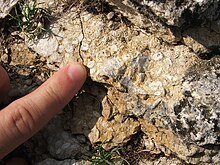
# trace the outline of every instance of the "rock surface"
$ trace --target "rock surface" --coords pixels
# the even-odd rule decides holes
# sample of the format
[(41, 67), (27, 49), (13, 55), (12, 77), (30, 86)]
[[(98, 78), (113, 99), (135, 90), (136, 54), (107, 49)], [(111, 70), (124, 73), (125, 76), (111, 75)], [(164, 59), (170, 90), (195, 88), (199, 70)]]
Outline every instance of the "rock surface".
[[(146, 24), (145, 20), (150, 19), (157, 19), (157, 21), (160, 21), (165, 23), (168, 25), (176, 26), (180, 27), (184, 25), (185, 24), (191, 24), (196, 22), (191, 22), (196, 20), (199, 21), (203, 20), (214, 21), (218, 20), (219, 14), (220, 14), (219, 7), (219, 0), (177, 0), (173, 1), (159, 0), (122, 0), (124, 1), (118, 0), (106, 0), (110, 3), (114, 5), (121, 11), (132, 18), (139, 18), (135, 20), (141, 21), (143, 26), (147, 25)], [(141, 14), (142, 18), (139, 14)]]
[[(218, 150), (219, 140), (219, 76), (219, 61), (217, 57), (210, 61), (213, 67), (211, 69), (209, 62), (204, 62), (198, 58), (196, 54), (187, 46), (183, 44), (174, 46), (160, 40), (160, 35), (168, 32), (167, 40), (172, 40), (173, 34), (169, 32), (168, 28), (152, 33), (143, 32), (142, 29), (137, 29), (130, 27), (125, 23), (119, 23), (115, 20), (109, 20), (108, 15), (94, 15), (86, 11), (77, 12), (73, 7), (71, 12), (63, 14), (62, 18), (57, 21), (56, 26), (50, 28), (58, 37), (54, 36), (48, 39), (40, 39), (38, 43), (30, 45), (32, 49), (41, 55), (49, 57), (47, 62), (51, 63), (56, 62), (60, 66), (75, 60), (81, 61), (90, 68), (90, 75), (92, 80), (105, 84), (108, 91), (100, 101), (102, 104), (102, 115), (98, 120), (88, 136), (92, 143), (100, 141), (113, 141), (107, 148), (127, 142), (131, 136), (141, 129), (147, 135), (146, 146), (149, 146), (149, 140), (154, 143), (155, 147), (150, 149), (151, 152), (162, 152), (167, 155), (175, 154), (180, 158), (189, 163), (215, 163), (219, 162), (219, 154)], [(54, 45), (56, 43), (48, 53), (47, 45)], [(171, 22), (180, 17), (180, 15), (172, 14), (176, 16)], [(210, 145), (215, 145), (216, 149), (210, 149)], [(192, 72), (194, 67), (197, 72)], [(121, 21), (121, 17), (116, 15)], [(194, 43), (198, 47), (201, 45)], [(107, 87), (106, 85), (110, 85), (113, 87)]]
[[(219, 16), (220, 12), (219, 7), (220, 0), (192, 0), (194, 1), (188, 0), (164, 1), (165, 0), (127, 0), (123, 1), (117, 0), (107, 0), (110, 4), (116, 7), (119, 12), (124, 13), (122, 14), (130, 19), (135, 25), (155, 34), (160, 30), (163, 34), (160, 36), (163, 40), (172, 44), (176, 42), (182, 42), (182, 40), (199, 55), (205, 55), (202, 53), (219, 52), (219, 21)], [(170, 30), (174, 36), (173, 38), (169, 33)], [(191, 40), (190, 45), (187, 41)], [(168, 28), (169, 30), (164, 30), (164, 29)], [(189, 37), (194, 39), (192, 41)], [(167, 34), (169, 36), (167, 39)]]
[(140, 161), (139, 165), (169, 165), (167, 164), (172, 165), (181, 165), (184, 163), (179, 160), (174, 158), (169, 158), (167, 159), (166, 157), (162, 157), (160, 158), (156, 161), (154, 161), (144, 160)]
[(15, 5), (16, 5), (19, 0), (0, 0), (0, 18), (2, 18), (6, 17), (14, 6)]
[[(193, 164), (220, 164), (220, 158), (220, 87), (219, 28), (218, 20), (220, 1), (197, 1), (158, 1), (128, 0), (124, 1), (114, 0), (103, 1), (99, 0), (89, 1), (81, 1), (65, 11), (65, 5), (61, 5), (55, 1), (50, 0), (40, 4), (44, 7), (52, 6), (57, 9), (54, 14), (59, 14), (59, 19), (50, 25), (52, 34), (33, 42), (25, 37), (26, 45), (39, 55), (47, 59), (46, 64), (52, 70), (56, 70), (60, 67), (73, 61), (78, 61), (89, 67), (91, 80), (87, 82), (77, 97), (78, 98), (69, 104), (75, 108), (70, 111), (66, 111), (44, 129), (36, 138), (44, 137), (49, 145), (45, 148), (51, 157), (58, 159), (67, 159), (73, 162), (78, 153), (83, 153), (87, 151), (84, 138), (77, 138), (77, 134), (87, 136), (91, 143), (111, 141), (104, 146), (109, 148), (127, 143), (132, 136), (140, 132), (144, 133), (143, 139), (146, 151), (155, 154), (164, 154), (159, 160), (155, 160), (152, 164), (181, 164), (182, 161)], [(55, 160), (48, 159), (47, 155), (43, 155), (40, 160), (47, 158), (46, 162), (54, 162)], [(148, 159), (139, 163), (149, 163)], [(39, 151), (43, 146), (39, 144)], [(44, 152), (38, 151), (40, 155)]]

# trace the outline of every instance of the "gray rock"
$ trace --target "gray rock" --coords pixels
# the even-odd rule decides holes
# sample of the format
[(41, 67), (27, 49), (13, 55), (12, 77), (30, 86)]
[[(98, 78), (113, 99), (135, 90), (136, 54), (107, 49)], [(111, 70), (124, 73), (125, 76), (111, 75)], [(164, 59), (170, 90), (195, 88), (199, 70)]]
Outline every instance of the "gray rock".
[[(185, 44), (192, 48), (196, 53), (201, 54), (201, 56), (205, 56), (204, 53), (206, 54), (212, 52), (219, 53), (219, 42), (220, 22), (219, 18), (220, 12), (219, 8), (220, 2), (219, 0), (193, 0), (195, 1), (187, 0), (166, 1), (162, 0), (128, 0), (124, 1), (116, 0), (106, 0), (111, 4), (115, 6), (120, 13), (129, 18), (133, 24), (144, 29), (144, 30), (155, 34), (159, 32), (161, 39), (165, 41), (170, 43), (177, 42), (184, 40), (184, 44)], [(188, 42), (184, 39), (190, 37), (195, 41)], [(174, 35), (172, 38), (171, 35), (166, 36), (169, 31)], [(163, 30), (168, 28), (169, 30)], [(193, 43), (198, 42), (195, 44)], [(197, 45), (202, 44), (199, 46)]]
[(187, 74), (183, 83), (184, 97), (179, 103), (174, 106), (174, 113), (172, 118), (172, 122), (176, 131), (185, 141), (195, 143), (200, 146), (205, 147), (209, 145), (220, 145), (220, 136), (219, 132), (220, 128), (219, 126), (220, 120), (219, 118), (220, 114), (220, 100), (219, 96), (220, 92), (220, 79), (219, 75), (220, 69), (220, 58), (216, 57), (206, 63), (200, 64), (200, 66), (194, 66)]
[(58, 117), (51, 121), (47, 127), (46, 126), (43, 132), (44, 136), (44, 137), (47, 141), (48, 145), (49, 144), (47, 148), (48, 152), (55, 158), (58, 159), (62, 159), (73, 158), (76, 154), (80, 153), (83, 147), (78, 140), (71, 135), (72, 134), (68, 132), (63, 130), (62, 126), (62, 122), (60, 117)]
[[(155, 111), (146, 111), (144, 118), (145, 120), (142, 124), (142, 129), (147, 135), (145, 142), (146, 147), (157, 153), (158, 152), (157, 148), (168, 154), (173, 151), (181, 158), (191, 163), (196, 164), (204, 162), (209, 163), (219, 163), (218, 156), (219, 158), (219, 146), (220, 142), (219, 140), (220, 136), (219, 131), (220, 102), (219, 98), (220, 90), (220, 81), (219, 77), (220, 65), (220, 59), (216, 57), (209, 61), (198, 63), (187, 71), (182, 84), (182, 91), (183, 97), (178, 102), (178, 100), (173, 104), (164, 101)], [(163, 132), (164, 135), (159, 140), (160, 132)], [(174, 141), (175, 145), (170, 145), (170, 141)]]
[(208, 20), (213, 21), (217, 19), (218, 19), (220, 13), (219, 8), (219, 0), (197, 0), (193, 1), (189, 0), (177, 0), (173, 1), (157, 0), (128, 0), (124, 1), (116, 0), (106, 0), (109, 2), (114, 5), (118, 7), (119, 11), (122, 11), (124, 14), (133, 16), (133, 18), (135, 14), (140, 18), (137, 13), (140, 13), (143, 17), (142, 16), (143, 26), (147, 19), (150, 19), (160, 21), (167, 24), (168, 25), (172, 25), (180, 27), (184, 24), (193, 23), (197, 23), (192, 21)]
[[(34, 146), (32, 153), (27, 153), (29, 154), (33, 154), (33, 161), (39, 161), (37, 162), (44, 161), (41, 163), (56, 162), (57, 164), (61, 164), (64, 162), (60, 161), (61, 162), (55, 161), (58, 160), (68, 160), (70, 162), (74, 162), (75, 164), (74, 158), (75, 158), (77, 154), (78, 156), (89, 151), (89, 147), (87, 143), (86, 142), (85, 137), (73, 135), (69, 131), (65, 131), (62, 125), (63, 120), (61, 116), (57, 116), (49, 122), (48, 125), (32, 138), (30, 142), (26, 142), (28, 143), (24, 144), (28, 147), (35, 145)], [(49, 160), (43, 161), (44, 159), (48, 159), (51, 158), (56, 159), (54, 160)]]

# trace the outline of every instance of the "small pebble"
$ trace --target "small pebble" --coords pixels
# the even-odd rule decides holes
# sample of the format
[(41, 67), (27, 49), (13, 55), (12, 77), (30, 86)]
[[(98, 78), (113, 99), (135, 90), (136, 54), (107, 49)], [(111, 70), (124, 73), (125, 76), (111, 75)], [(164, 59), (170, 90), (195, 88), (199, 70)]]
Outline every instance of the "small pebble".
[(107, 19), (110, 20), (114, 17), (114, 12), (111, 12), (107, 14)]
[(8, 55), (6, 54), (4, 54), (2, 55), (0, 60), (5, 63), (8, 63)]

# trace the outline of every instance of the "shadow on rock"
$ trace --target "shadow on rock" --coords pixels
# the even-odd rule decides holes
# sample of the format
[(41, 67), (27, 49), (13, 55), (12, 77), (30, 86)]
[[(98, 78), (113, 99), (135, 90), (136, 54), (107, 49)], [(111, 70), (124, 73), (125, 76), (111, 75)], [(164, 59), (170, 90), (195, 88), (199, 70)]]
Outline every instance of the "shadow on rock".
[[(211, 5), (204, 10), (203, 10), (202, 6), (201, 8), (197, 8), (192, 11), (188, 9), (184, 10), (184, 11), (178, 19), (179, 20), (183, 20), (181, 25), (177, 26), (168, 26), (173, 33), (173, 35), (179, 38), (179, 34), (183, 40), (184, 45), (185, 44), (198, 54), (198, 55), (201, 59), (208, 60), (220, 54), (220, 34), (219, 13), (220, 15), (219, 9), (215, 7), (220, 5), (219, 2), (213, 2), (213, 5)], [(188, 43), (182, 38), (187, 38), (185, 37), (191, 37), (194, 41), (194, 43), (190, 42)], [(199, 45), (199, 44), (204, 47), (196, 50), (194, 45)]]
[(65, 109), (64, 118), (64, 129), (69, 130), (74, 134), (82, 134), (88, 137), (88, 135), (91, 131), (91, 130), (95, 125), (98, 119), (101, 115), (103, 107), (102, 106), (102, 102), (103, 98), (107, 95), (107, 90), (104, 86), (99, 83), (95, 82), (90, 79), (88, 80), (87, 80), (83, 87), (81, 91), (74, 100), (71, 101)]
[[(102, 99), (106, 96), (107, 92), (106, 88), (100, 84), (91, 80), (87, 80), (82, 89), (73, 100), (71, 100), (61, 113), (56, 116), (38, 133), (30, 140), (25, 144), (29, 150), (35, 151), (28, 154), (33, 156), (33, 162), (37, 162), (40, 164), (53, 164), (67, 162), (73, 164), (77, 162), (84, 164), (86, 163), (81, 159), (88, 159), (91, 154), (91, 144), (88, 139), (88, 135), (91, 131), (91, 130), (95, 125), (98, 119), (101, 115), (102, 109)], [(37, 153), (35, 152), (37, 149)]]

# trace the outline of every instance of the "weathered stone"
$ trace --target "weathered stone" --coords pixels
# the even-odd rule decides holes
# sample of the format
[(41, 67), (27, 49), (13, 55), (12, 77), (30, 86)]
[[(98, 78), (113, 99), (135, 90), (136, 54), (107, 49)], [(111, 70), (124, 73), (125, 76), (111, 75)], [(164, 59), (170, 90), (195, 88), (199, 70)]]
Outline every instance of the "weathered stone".
[(184, 135), (184, 139), (189, 142), (190, 139), (200, 146), (210, 145), (215, 144), (220, 144), (219, 137), (219, 122), (220, 122), (219, 118), (220, 112), (219, 113), (220, 103), (219, 95), (220, 89), (220, 85), (219, 87), (220, 81), (219, 75), (220, 69), (220, 60), (217, 56), (211, 60), (205, 63), (201, 63), (196, 65), (187, 72), (183, 86), (184, 98), (178, 102), (174, 107), (174, 116), (172, 117), (172, 121), (176, 126), (176, 132), (178, 132), (180, 126), (183, 132), (179, 132), (180, 135)]
[[(168, 103), (168, 106), (173, 105), (167, 109), (166, 104), (162, 106), (160, 111), (148, 112), (144, 115), (144, 120), (141, 120), (143, 130), (148, 136), (146, 143), (147, 146), (151, 146), (152, 141), (147, 140), (152, 138), (155, 143), (154, 146), (157, 145), (155, 148), (166, 146), (169, 150), (165, 150), (162, 152), (169, 154), (170, 150), (178, 154), (180, 158), (196, 164), (203, 162), (215, 162), (217, 157), (219, 156), (218, 148), (219, 142), (219, 109), (220, 105), (219, 96), (219, 86), (220, 82), (218, 77), (220, 65), (219, 58), (214, 58), (207, 63), (197, 64), (192, 68), (190, 68), (185, 77), (182, 86), (182, 92), (184, 97), (172, 105), (173, 104)], [(206, 146), (213, 146), (213, 150), (209, 150)], [(198, 157), (198, 154), (205, 155)], [(211, 154), (214, 156), (207, 156)]]
[[(62, 164), (65, 162), (70, 162), (78, 164), (76, 163), (78, 162), (74, 160), (74, 158), (83, 154), (88, 153), (89, 149), (89, 145), (85, 142), (85, 138), (82, 138), (82, 136), (74, 135), (71, 134), (71, 132), (65, 131), (62, 126), (62, 118), (59, 116), (56, 117), (50, 121), (48, 125), (37, 134), (29, 141), (24, 144), (29, 151), (27, 154), (35, 154), (33, 155), (32, 156), (32, 162), (39, 162), (43, 164), (45, 163), (52, 164), (53, 161), (56, 164)], [(64, 160), (62, 161), (56, 161), (58, 160)], [(54, 159), (49, 159), (52, 158)]]
[[(209, 23), (207, 24), (205, 24), (204, 27), (196, 26), (198, 27), (189, 28), (184, 31), (183, 35), (185, 38), (184, 40), (186, 44), (194, 50), (198, 55), (207, 53), (208, 54), (218, 54), (219, 52), (219, 47), (220, 43), (219, 38), (220, 38), (220, 34), (211, 28), (210, 29)], [(191, 39), (190, 38), (187, 42), (187, 39), (185, 39), (190, 37)], [(194, 40), (194, 42), (190, 41), (192, 39)], [(220, 29), (220, 26), (219, 27)]]
[(139, 163), (139, 165), (169, 165), (167, 164), (172, 165), (180, 165), (184, 164), (183, 162), (178, 159), (174, 158), (160, 157), (158, 160), (154, 161), (145, 160), (141, 160)]
[(6, 17), (14, 6), (15, 5), (16, 5), (19, 0), (0, 0), (0, 18), (2, 18)]
[(42, 133), (43, 137), (47, 143), (47, 144), (51, 144), (47, 146), (47, 151), (54, 157), (52, 158), (61, 159), (74, 158), (75, 155), (80, 153), (80, 152), (84, 151), (86, 146), (79, 142), (77, 138), (73, 137), (69, 132), (63, 130), (61, 122), (62, 122), (62, 119), (59, 117), (57, 117), (49, 123), (49, 125), (42, 130), (41, 135)]
[[(58, 56), (57, 54), (58, 46), (58, 42), (57, 38), (53, 37), (48, 37), (50, 38), (45, 38), (40, 40), (36, 43), (29, 43), (29, 47), (31, 48), (33, 47), (35, 51), (40, 53), (41, 54), (45, 56), (45, 57), (55, 55), (53, 56)], [(48, 48), (46, 49), (40, 49), (43, 47), (41, 46), (46, 47)], [(33, 44), (34, 46), (31, 45)]]
[[(205, 53), (208, 51), (206, 47), (196, 41), (191, 37), (189, 36), (187, 36), (183, 38), (184, 44), (185, 44), (190, 48), (196, 53), (200, 54)], [(209, 42), (209, 40), (206, 41)]]
[[(73, 101), (71, 101), (67, 107), (68, 112), (67, 110), (67, 112), (63, 114), (64, 118), (63, 124), (65, 129), (68, 130), (72, 130), (70, 131), (74, 134), (83, 134), (87, 137), (91, 130), (95, 125), (99, 117), (101, 117), (102, 109), (101, 100), (105, 97), (106, 93), (106, 89), (104, 87), (97, 83), (92, 83), (92, 85), (88, 83), (86, 83), (83, 88), (84, 92), (79, 95), (78, 98)], [(77, 107), (72, 109), (68, 107), (72, 107), (70, 106)]]
[(109, 148), (120, 145), (127, 142), (131, 137), (134, 134), (139, 130), (139, 123), (131, 119), (127, 119), (124, 121), (118, 122), (120, 121), (114, 120), (108, 121), (103, 118), (99, 118), (95, 127), (94, 127), (89, 135), (90, 140), (92, 143), (99, 142), (111, 142), (105, 144), (104, 147), (108, 149)]
[[(182, 38), (184, 37), (188, 38), (187, 40), (184, 40), (188, 46), (192, 48), (196, 53), (204, 55), (204, 53), (219, 52), (219, 33), (220, 29), (219, 22), (219, 16), (220, 12), (219, 10), (220, 0), (215, 0), (207, 1), (209, 0), (193, 1), (188, 0), (166, 1), (137, 0), (128, 0), (124, 1), (116, 0), (107, 0), (109, 3), (117, 8), (117, 11), (128, 17), (131, 22), (135, 25), (142, 28), (146, 31), (150, 32), (154, 34), (158, 33), (158, 37), (167, 42), (172, 44), (182, 42)], [(189, 45), (188, 37), (193, 38), (193, 45)]]
[[(161, 152), (162, 151), (165, 155), (169, 155), (173, 152), (179, 155), (180, 158), (186, 160), (187, 158), (192, 156), (203, 151), (204, 150), (197, 148), (195, 145), (191, 144), (187, 144), (189, 145), (184, 144), (182, 140), (171, 131), (173, 130), (162, 128), (160, 128), (148, 122), (146, 118), (145, 120), (140, 120), (142, 127), (142, 131), (147, 135), (147, 139), (145, 140), (145, 144), (148, 150), (149, 150), (152, 152), (157, 154)], [(154, 122), (160, 122), (162, 121), (158, 120)], [(153, 142), (153, 147), (152, 145)], [(150, 148), (148, 147), (151, 146)], [(159, 152), (158, 150), (159, 148)]]
[(197, 0), (193, 1), (189, 0), (179, 0), (173, 1), (155, 0), (156, 1), (148, 0), (123, 0), (125, 1), (117, 0), (106, 0), (117, 7), (120, 12), (122, 12), (133, 20), (139, 24), (146, 26), (146, 23), (150, 23), (146, 18), (154, 20), (163, 22), (169, 25), (179, 26), (179, 27), (183, 25), (183, 24), (187, 24), (196, 23), (191, 21), (208, 20), (213, 21), (218, 19), (219, 13), (220, 15), (219, 8), (219, 0)]
[[(26, 40), (27, 44), (41, 56), (47, 57), (47, 63), (62, 66), (73, 61), (80, 61), (90, 69), (90, 76), (92, 80), (102, 84), (98, 89), (105, 87), (107, 91), (97, 92), (96, 85), (92, 86), (88, 95), (86, 96), (87, 91), (81, 94), (74, 104), (78, 111), (73, 112), (73, 117), (63, 124), (65, 129), (71, 130), (73, 134), (83, 134), (89, 137), (92, 143), (108, 141), (113, 141), (104, 147), (108, 148), (125, 143), (141, 128), (145, 135), (144, 142), (147, 150), (155, 154), (163, 153), (167, 156), (174, 155), (188, 163), (196, 164), (203, 163), (218, 164), (220, 160), (219, 149), (220, 128), (219, 123), (219, 94), (220, 90), (219, 74), (220, 70), (219, 65), (220, 61), (217, 56), (209, 61), (200, 60), (197, 55), (208, 53), (210, 47), (219, 45), (219, 36), (205, 29), (194, 27), (186, 29), (180, 34), (174, 34), (173, 29), (163, 25), (163, 23), (181, 27), (185, 24), (191, 23), (185, 15), (197, 13), (202, 13), (195, 20), (205, 19), (209, 21), (215, 20), (219, 15), (216, 6), (220, 1), (182, 1), (178, 3), (174, 1), (141, 1), (130, 0), (126, 1), (108, 0), (118, 7), (119, 11), (133, 21), (135, 25), (128, 26), (117, 13), (110, 19), (106, 16), (99, 14), (94, 15), (84, 10), (80, 11), (75, 7), (63, 14), (51, 28), (54, 35), (51, 43), (55, 43), (54, 48), (48, 52), (47, 44), (40, 44), (47, 41), (42, 39), (30, 45), (30, 41)], [(69, 141), (70, 136), (62, 141), (62, 145), (58, 145), (50, 151), (54, 157), (57, 156), (55, 152), (59, 153), (59, 147), (69, 147), (64, 142)], [(66, 157), (75, 155), (71, 154), (64, 150)], [(63, 137), (56, 135), (56, 140)], [(56, 144), (52, 140), (50, 144)], [(214, 23), (212, 27), (218, 26)], [(146, 29), (138, 27), (140, 25)]]

